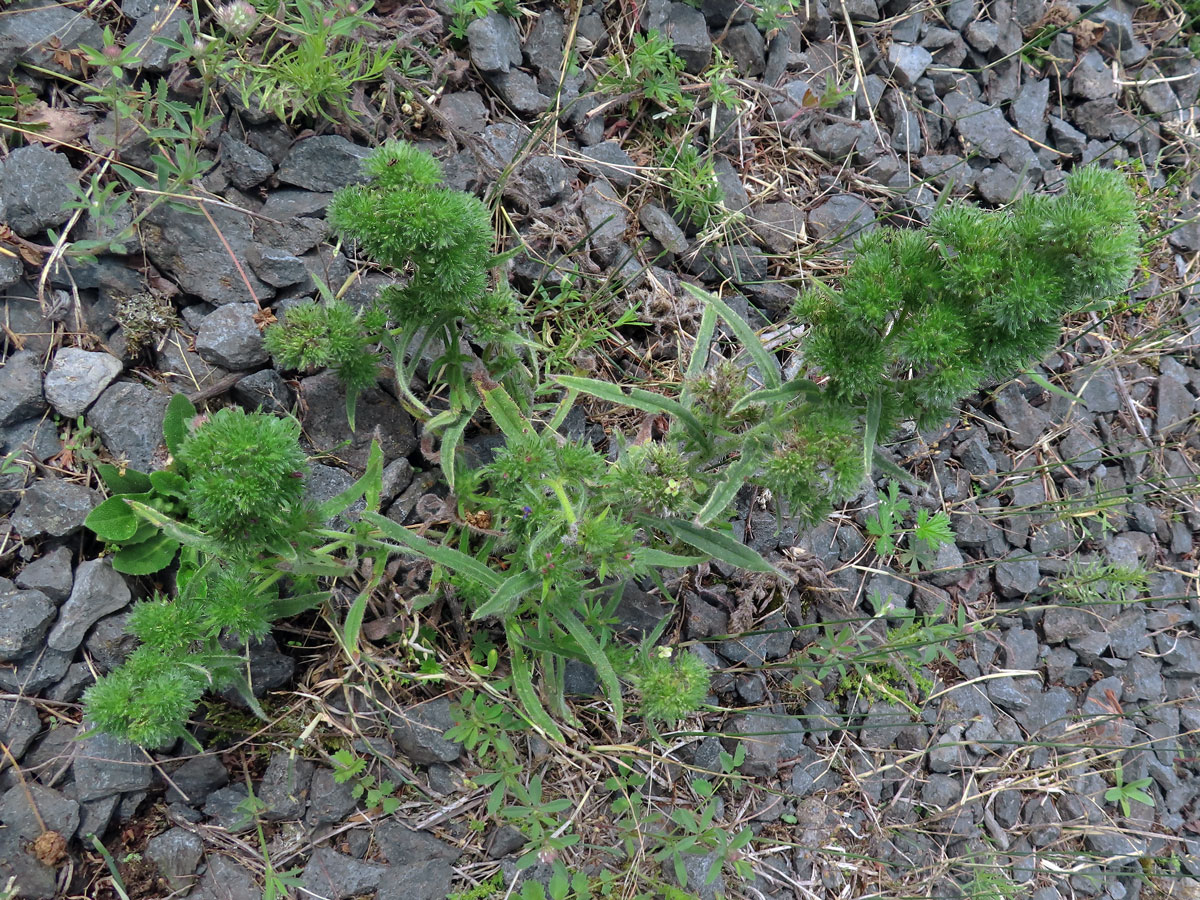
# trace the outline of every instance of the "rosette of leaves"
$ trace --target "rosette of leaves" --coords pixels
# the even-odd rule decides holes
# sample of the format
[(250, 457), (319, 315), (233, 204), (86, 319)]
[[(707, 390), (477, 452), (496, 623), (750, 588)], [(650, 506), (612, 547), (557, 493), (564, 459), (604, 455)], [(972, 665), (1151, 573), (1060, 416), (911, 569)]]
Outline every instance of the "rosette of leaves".
[(641, 712), (650, 722), (675, 722), (698, 711), (709, 691), (711, 680), (709, 668), (699, 657), (689, 652), (673, 653), (671, 647), (658, 647), (651, 651), (640, 667), (637, 677), (638, 689), (641, 695)]
[(1127, 286), (1136, 264), (1139, 238), (1135, 197), (1121, 173), (1092, 166), (1067, 175), (1065, 191), (1056, 196), (1026, 195), (1005, 211), (985, 211), (963, 202), (938, 209), (925, 230), (881, 228), (858, 239), (855, 258), (837, 290), (821, 284), (799, 296), (794, 312), (810, 326), (803, 348), (807, 362), (824, 377), (827, 397), (868, 420), (868, 428), (884, 435), (903, 419), (915, 419), (922, 428), (944, 420), (956, 402), (990, 378), (1004, 378), (1053, 349), (1064, 316)]
[(501, 259), (492, 253), (495, 240), (489, 209), (475, 196), (443, 186), (441, 166), (431, 155), (406, 142), (392, 141), (379, 147), (363, 161), (367, 181), (336, 192), (326, 215), (334, 231), (379, 265), (401, 274), (398, 282), (382, 289), (375, 310), (357, 314), (339, 300), (296, 307), (267, 331), (267, 346), (283, 366), (300, 368), (328, 365), (335, 369), (349, 390), (351, 413), (354, 393), (374, 378), (373, 345), (381, 344), (392, 352), (398, 389), (413, 411), (424, 419), (432, 415), (408, 388), (424, 350), (441, 346), (430, 371), (450, 386), (452, 408), (475, 410), (465, 371), (473, 357), (462, 346), (463, 327), (494, 356), (514, 342), (521, 309), (506, 287), (491, 288), (491, 271)]

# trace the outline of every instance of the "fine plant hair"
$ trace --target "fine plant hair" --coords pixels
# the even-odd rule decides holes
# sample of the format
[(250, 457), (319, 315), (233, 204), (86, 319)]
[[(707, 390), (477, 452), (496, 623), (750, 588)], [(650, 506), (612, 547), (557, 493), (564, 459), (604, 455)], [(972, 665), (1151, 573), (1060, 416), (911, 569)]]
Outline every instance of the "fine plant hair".
[(949, 416), (955, 403), (989, 379), (1006, 378), (1054, 348), (1065, 315), (1104, 299), (1127, 284), (1136, 265), (1139, 242), (1135, 195), (1120, 172), (1089, 166), (1067, 175), (1065, 191), (1056, 196), (1028, 194), (1006, 211), (985, 211), (965, 202), (939, 208), (926, 230), (881, 228), (858, 239), (855, 259), (837, 290), (820, 284), (800, 295), (794, 313), (810, 325), (803, 349), (809, 363), (825, 380), (825, 394), (836, 403), (864, 414), (870, 409), (881, 437), (908, 418), (927, 428)]

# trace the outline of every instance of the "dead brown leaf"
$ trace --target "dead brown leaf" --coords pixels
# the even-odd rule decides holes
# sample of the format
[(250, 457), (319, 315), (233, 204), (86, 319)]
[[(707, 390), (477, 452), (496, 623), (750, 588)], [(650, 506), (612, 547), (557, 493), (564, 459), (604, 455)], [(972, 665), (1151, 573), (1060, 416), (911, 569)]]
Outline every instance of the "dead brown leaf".
[(21, 113), (20, 120), (22, 125), (31, 126), (30, 130), (36, 132), (27, 136), (30, 141), (53, 144), (62, 143), (70, 144), (76, 141), (87, 133), (93, 121), (92, 117), (69, 108), (52, 108), (40, 100), (36, 105)]

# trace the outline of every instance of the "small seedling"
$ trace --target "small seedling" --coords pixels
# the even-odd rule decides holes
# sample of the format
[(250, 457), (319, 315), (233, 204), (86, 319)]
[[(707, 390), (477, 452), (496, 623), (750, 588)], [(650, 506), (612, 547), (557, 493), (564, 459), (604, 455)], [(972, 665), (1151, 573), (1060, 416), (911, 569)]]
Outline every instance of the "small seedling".
[(1105, 791), (1104, 797), (1107, 802), (1119, 804), (1124, 816), (1128, 817), (1131, 811), (1130, 802), (1133, 801), (1149, 807), (1154, 807), (1154, 799), (1145, 790), (1153, 782), (1149, 776), (1126, 783), (1123, 776), (1123, 766), (1119, 761), (1114, 768), (1114, 786)]

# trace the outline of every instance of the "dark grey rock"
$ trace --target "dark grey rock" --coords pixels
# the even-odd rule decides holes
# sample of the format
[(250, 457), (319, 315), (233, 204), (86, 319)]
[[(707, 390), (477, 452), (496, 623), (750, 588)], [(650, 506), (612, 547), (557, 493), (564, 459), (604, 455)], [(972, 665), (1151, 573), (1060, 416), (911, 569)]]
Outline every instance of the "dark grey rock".
[(1023, 709), (1014, 711), (1014, 716), (1029, 738), (1035, 740), (1049, 738), (1063, 734), (1070, 725), (1076, 704), (1074, 696), (1062, 687), (1052, 687), (1045, 692), (1031, 694), (1029, 705)]
[(865, 198), (855, 194), (836, 194), (809, 212), (808, 223), (817, 239), (833, 243), (838, 246), (849, 246), (861, 235), (874, 230), (876, 226), (874, 211)]
[(1169, 121), (1175, 119), (1181, 106), (1180, 100), (1172, 88), (1171, 83), (1164, 80), (1163, 74), (1154, 64), (1148, 64), (1138, 74), (1137, 90), (1139, 99), (1148, 111), (1156, 116), (1165, 118)]
[(802, 721), (794, 716), (748, 713), (733, 716), (725, 722), (724, 729), (726, 749), (732, 753), (740, 741), (746, 747), (745, 759), (740, 771), (753, 777), (772, 778), (776, 775), (780, 762), (802, 744), (805, 732)]
[(176, 826), (150, 839), (146, 848), (146, 858), (155, 864), (160, 875), (165, 879), (172, 890), (186, 891), (196, 880), (196, 870), (203, 855), (203, 842), (199, 836), (181, 827)]
[(295, 402), (291, 389), (279, 374), (273, 369), (264, 369), (246, 376), (238, 381), (231, 390), (236, 400), (250, 411), (261, 410), (277, 414), (288, 414)]
[(754, 667), (762, 666), (767, 661), (784, 657), (790, 650), (793, 634), (786, 620), (781, 614), (775, 613), (765, 619), (753, 632), (720, 642), (716, 648), (721, 655), (732, 662)]
[(346, 416), (344, 389), (334, 372), (326, 372), (302, 380), (301, 386), (304, 414), (302, 421), (305, 435), (316, 451), (329, 453), (360, 471), (366, 467), (372, 437), (377, 431), (385, 463), (410, 454), (417, 446), (411, 418), (392, 396), (376, 388), (367, 389), (359, 394), (356, 406), (356, 429), (351, 433)]
[(1050, 79), (1027, 80), (1010, 108), (1013, 119), (1020, 131), (1031, 139), (1042, 142), (1046, 142), (1047, 126), (1046, 117), (1049, 99)]
[(510, 825), (502, 825), (493, 830), (487, 838), (486, 851), (490, 859), (502, 859), (515, 853), (528, 842), (521, 831)]
[(23, 267), (20, 258), (15, 256), (0, 255), (0, 289), (4, 289), (16, 284), (19, 280), (23, 272)]
[(449, 863), (440, 859), (418, 861), (392, 869), (392, 876), (384, 879), (376, 896), (376, 900), (442, 900), (449, 895), (454, 872)]
[(486, 76), (488, 82), (499, 95), (506, 105), (516, 113), (527, 117), (539, 114), (547, 110), (553, 102), (551, 98), (541, 93), (533, 76), (518, 69), (512, 69), (506, 72), (497, 73)]
[(1017, 449), (1027, 449), (1035, 445), (1052, 422), (1050, 416), (1041, 410), (1033, 407), (1026, 401), (1019, 388), (1014, 384), (1009, 384), (994, 396), (994, 404), (997, 414), (1008, 429), (1007, 437)]
[(247, 258), (251, 268), (258, 277), (268, 284), (278, 288), (299, 284), (308, 280), (309, 273), (303, 259), (285, 249), (281, 249), (252, 245), (247, 252)]
[(246, 249), (252, 241), (252, 229), (249, 217), (228, 207), (211, 205), (207, 210), (213, 225), (205, 216), (180, 209), (170, 204), (162, 204), (153, 208), (143, 220), (140, 232), (146, 253), (158, 269), (175, 280), (185, 292), (217, 305), (251, 301), (246, 285), (230, 257), (226, 244), (237, 256), (255, 297), (262, 301), (273, 296), (273, 289), (256, 277), (246, 264)]
[(746, 78), (756, 78), (764, 74), (766, 63), (766, 46), (762, 34), (754, 24), (747, 22), (730, 28), (722, 43), (722, 48), (733, 60), (740, 75)]
[(21, 350), (10, 355), (0, 370), (0, 427), (6, 427), (25, 420), (40, 416), (47, 406), (43, 397), (43, 377), (38, 353), (28, 350)]
[(536, 206), (544, 208), (555, 204), (568, 195), (571, 181), (574, 173), (556, 157), (541, 155), (537, 155), (528, 159), (520, 170), (520, 175)]
[(1040, 569), (1036, 558), (1019, 550), (1015, 550), (1002, 560), (998, 561), (995, 566), (995, 576), (997, 585), (1002, 595), (1008, 599), (1028, 597), (1036, 591), (1040, 582)]
[(488, 111), (479, 94), (474, 91), (462, 91), (444, 94), (436, 106), (454, 126), (470, 134), (481, 134), (487, 123)]
[(203, 808), (204, 815), (209, 818), (212, 824), (234, 833), (245, 831), (252, 827), (254, 822), (253, 815), (248, 812), (245, 805), (249, 795), (245, 785), (237, 783), (213, 791), (207, 798)]
[(1094, 100), (1116, 96), (1117, 88), (1110, 66), (1097, 50), (1093, 48), (1085, 53), (1073, 67), (1071, 79), (1071, 90), (1073, 94), (1086, 100)]
[(606, 178), (617, 190), (626, 191), (631, 187), (638, 167), (634, 161), (620, 146), (616, 140), (607, 140), (593, 146), (582, 148), (579, 152), (581, 157), (580, 164), (585, 171)]
[(1100, 46), (1111, 53), (1120, 52), (1122, 63), (1127, 66), (1136, 65), (1144, 59), (1148, 52), (1147, 48), (1137, 39), (1133, 21), (1133, 8), (1124, 0), (1112, 0), (1098, 9), (1086, 8), (1086, 17), (1091, 20), (1101, 22), (1107, 26), (1102, 34)]
[(865, 138), (869, 141), (870, 135), (861, 123), (838, 122), (836, 121), (813, 127), (810, 132), (810, 140), (812, 149), (827, 160), (834, 161), (843, 161), (851, 156), (859, 142)]
[(130, 602), (131, 593), (122, 575), (114, 571), (108, 559), (98, 559), (81, 563), (76, 570), (73, 589), (70, 596), (61, 608), (58, 619), (47, 640), (47, 645), (52, 649), (64, 652), (73, 651), (82, 643), (86, 631), (102, 617), (122, 609)]
[(397, 819), (389, 819), (377, 824), (374, 837), (384, 856), (392, 866), (405, 866), (428, 860), (435, 860), (453, 864), (463, 852), (458, 848), (424, 831), (415, 831)]
[(123, 370), (123, 365), (119, 359), (105, 352), (88, 352), (77, 348), (65, 347), (58, 351), (44, 382), (44, 390), (47, 401), (65, 418), (74, 419), (83, 414), (89, 407)]
[(561, 11), (554, 7), (549, 7), (538, 14), (526, 37), (522, 48), (524, 57), (528, 64), (540, 70), (546, 70), (557, 73), (562, 61), (567, 35), (566, 23)]
[(1006, 205), (1028, 191), (1031, 186), (1027, 178), (1023, 178), (1002, 163), (997, 163), (981, 171), (976, 178), (976, 187), (983, 200), (996, 205)]
[(25, 839), (34, 840), (45, 831), (57, 832), (69, 840), (74, 834), (79, 824), (79, 803), (56, 790), (32, 781), (14, 786), (0, 798), (0, 820), (10, 829)]
[(1164, 374), (1158, 380), (1156, 398), (1155, 434), (1160, 435), (1170, 435), (1181, 431), (1194, 416), (1196, 405), (1196, 399), (1189, 391), (1185, 384)]
[(166, 798), (169, 803), (188, 803), (194, 806), (202, 806), (212, 792), (228, 784), (229, 780), (228, 771), (217, 755), (202, 755), (187, 760), (183, 765), (171, 772)]
[(912, 88), (923, 75), (933, 61), (933, 57), (925, 48), (918, 45), (894, 42), (889, 46), (887, 57), (893, 75), (901, 86), (907, 88)]
[(352, 784), (338, 784), (332, 771), (321, 768), (314, 771), (310, 791), (310, 803), (305, 819), (306, 825), (310, 828), (339, 823), (356, 808), (357, 802), (352, 793)]
[(401, 458), (390, 463), (384, 468), (382, 476), (381, 503), (385, 506), (401, 494), (413, 482), (413, 467), (407, 459)]
[(87, 515), (102, 499), (100, 494), (83, 485), (53, 477), (49, 477), (38, 481), (26, 491), (11, 520), (12, 527), (25, 538), (35, 538), (43, 536), (63, 537), (73, 534), (81, 528)]
[[(342, 469), (316, 463), (310, 464), (306, 485), (305, 499), (318, 505), (332, 499), (350, 487), (355, 479)], [(365, 507), (365, 500), (360, 499), (348, 509), (329, 523), (331, 527), (344, 527), (345, 521), (356, 521)]]
[(31, 144), (11, 151), (6, 160), (0, 161), (0, 207), (4, 212), (8, 224), (17, 234), (28, 237), (40, 234), (49, 227), (61, 225), (73, 214), (63, 205), (76, 197), (69, 186), (77, 182), (78, 175), (64, 156), (48, 149), (41, 144)]
[(864, 747), (884, 749), (893, 747), (901, 731), (912, 723), (912, 717), (910, 713), (898, 705), (878, 702), (872, 702), (859, 730), (860, 739)]
[(1062, 439), (1059, 444), (1059, 452), (1064, 462), (1079, 471), (1088, 472), (1095, 468), (1103, 459), (1103, 447), (1085, 426), (1074, 426)]
[[(10, 757), (18, 762), (41, 730), (41, 723), (36, 711), (31, 704), (23, 700), (0, 700), (0, 740), (7, 749), (9, 755), (0, 757), (0, 773), (10, 765)], [(5, 602), (0, 595), (0, 606)], [(0, 632), (6, 627), (0, 624)], [(4, 639), (0, 633), (0, 642)]]
[(206, 870), (199, 884), (189, 896), (189, 900), (252, 900), (262, 895), (262, 890), (251, 872), (234, 861), (231, 857), (216, 852), (206, 856)]
[(362, 160), (370, 153), (369, 149), (354, 144), (342, 137), (335, 135), (322, 135), (299, 140), (292, 148), (281, 164), (278, 173), (279, 182), (317, 192), (331, 192), (347, 186), (365, 181), (366, 176), (362, 168)]
[[(58, 896), (56, 870), (40, 862), (28, 847), (26, 842), (11, 828), (0, 829), (0, 879), (6, 886), (11, 883), (18, 889), (15, 896), (29, 900), (48, 900)], [(0, 17), (0, 22), (12, 17)]]
[(753, 12), (738, 0), (701, 0), (699, 7), (710, 27), (719, 31), (731, 26), (751, 22)]
[(607, 186), (600, 183), (592, 183), (584, 191), (581, 210), (592, 248), (601, 262), (608, 263), (613, 261), (614, 252), (620, 244), (628, 226), (625, 208), (610, 191)]
[(483, 73), (504, 73), (521, 64), (522, 58), (520, 35), (513, 20), (497, 11), (470, 22), (467, 28), (467, 39), (472, 63)]
[(805, 222), (805, 212), (800, 206), (789, 201), (775, 201), (761, 204), (750, 211), (747, 216), (747, 223), (766, 248), (774, 253), (782, 254), (794, 251), (801, 240)]
[(72, 767), (76, 783), (77, 797), (81, 802), (107, 797), (120, 793), (130, 793), (148, 790), (153, 781), (153, 768), (150, 760), (133, 744), (103, 733), (98, 733), (87, 738), (80, 743)]
[(1099, 141), (1107, 141), (1111, 139), (1123, 139), (1136, 129), (1136, 124), (1123, 114), (1114, 98), (1101, 98), (1077, 104), (1071, 108), (1072, 119), (1077, 127), (1089, 137)]
[(335, 900), (343, 900), (377, 890), (383, 880), (396, 876), (387, 866), (363, 861), (337, 852), (328, 847), (318, 847), (313, 853), (301, 876), (302, 890), (312, 895)]
[(74, 656), (73, 652), (62, 652), (45, 648), (33, 652), (15, 664), (14, 668), (0, 667), (0, 688), (12, 693), (17, 693), (27, 696), (37, 695), (64, 678)]
[(220, 137), (219, 146), (223, 167), (231, 183), (240, 190), (247, 191), (255, 187), (273, 175), (275, 170), (273, 162), (266, 156), (227, 132)]
[(140, 642), (125, 629), (129, 613), (121, 612), (101, 618), (92, 629), (83, 643), (94, 665), (101, 674), (113, 671), (123, 663)]
[(965, 31), (965, 36), (967, 40), (974, 49), (982, 53), (986, 53), (995, 47), (999, 39), (999, 26), (994, 22), (988, 19), (978, 19), (969, 23)]
[(682, 253), (687, 250), (688, 246), (686, 235), (670, 215), (660, 206), (648, 203), (642, 207), (639, 213), (639, 221), (646, 230), (664, 249), (673, 253)]
[(196, 350), (204, 360), (232, 371), (242, 371), (266, 364), (271, 359), (264, 346), (262, 333), (254, 317), (259, 308), (252, 303), (231, 303), (217, 309), (204, 318), (196, 337)]
[(1056, 149), (1074, 156), (1081, 156), (1086, 148), (1087, 136), (1066, 121), (1051, 114), (1049, 118), (1050, 132), (1053, 143)]
[(94, 47), (102, 47), (103, 38), (100, 26), (88, 16), (64, 6), (46, 4), (38, 0), (18, 0), (6, 6), (5, 14), (0, 17), (0, 47), (14, 47), (22, 63), (69, 75), (79, 75), (74, 62), (64, 64), (58, 55), (61, 50), (73, 50), (84, 44)]
[(685, 62), (685, 70), (690, 74), (699, 75), (708, 67), (712, 53), (712, 44), (704, 14), (698, 10), (683, 3), (671, 3), (662, 30), (663, 34), (673, 42), (675, 53)]
[(1200, 639), (1188, 636), (1159, 634), (1156, 638), (1157, 648), (1165, 664), (1164, 675), (1170, 678), (1191, 678), (1200, 675)]
[(155, 39), (159, 37), (178, 41), (181, 36), (181, 25), (186, 21), (182, 9), (157, 4), (146, 14), (138, 17), (134, 27), (127, 36), (125, 46), (135, 51), (138, 66), (142, 72), (152, 74), (162, 74), (168, 72), (170, 67), (169, 60), (172, 50)]
[(447, 698), (437, 698), (396, 711), (391, 718), (392, 736), (399, 750), (414, 763), (455, 762), (463, 750), (460, 744), (446, 740), (442, 735), (455, 725)]
[(108, 387), (86, 414), (86, 419), (114, 457), (125, 459), (132, 468), (145, 472), (160, 468), (165, 461), (165, 448), (161, 455), (158, 450), (163, 447), (162, 424), (170, 397), (137, 384), (126, 382), (119, 382)]

